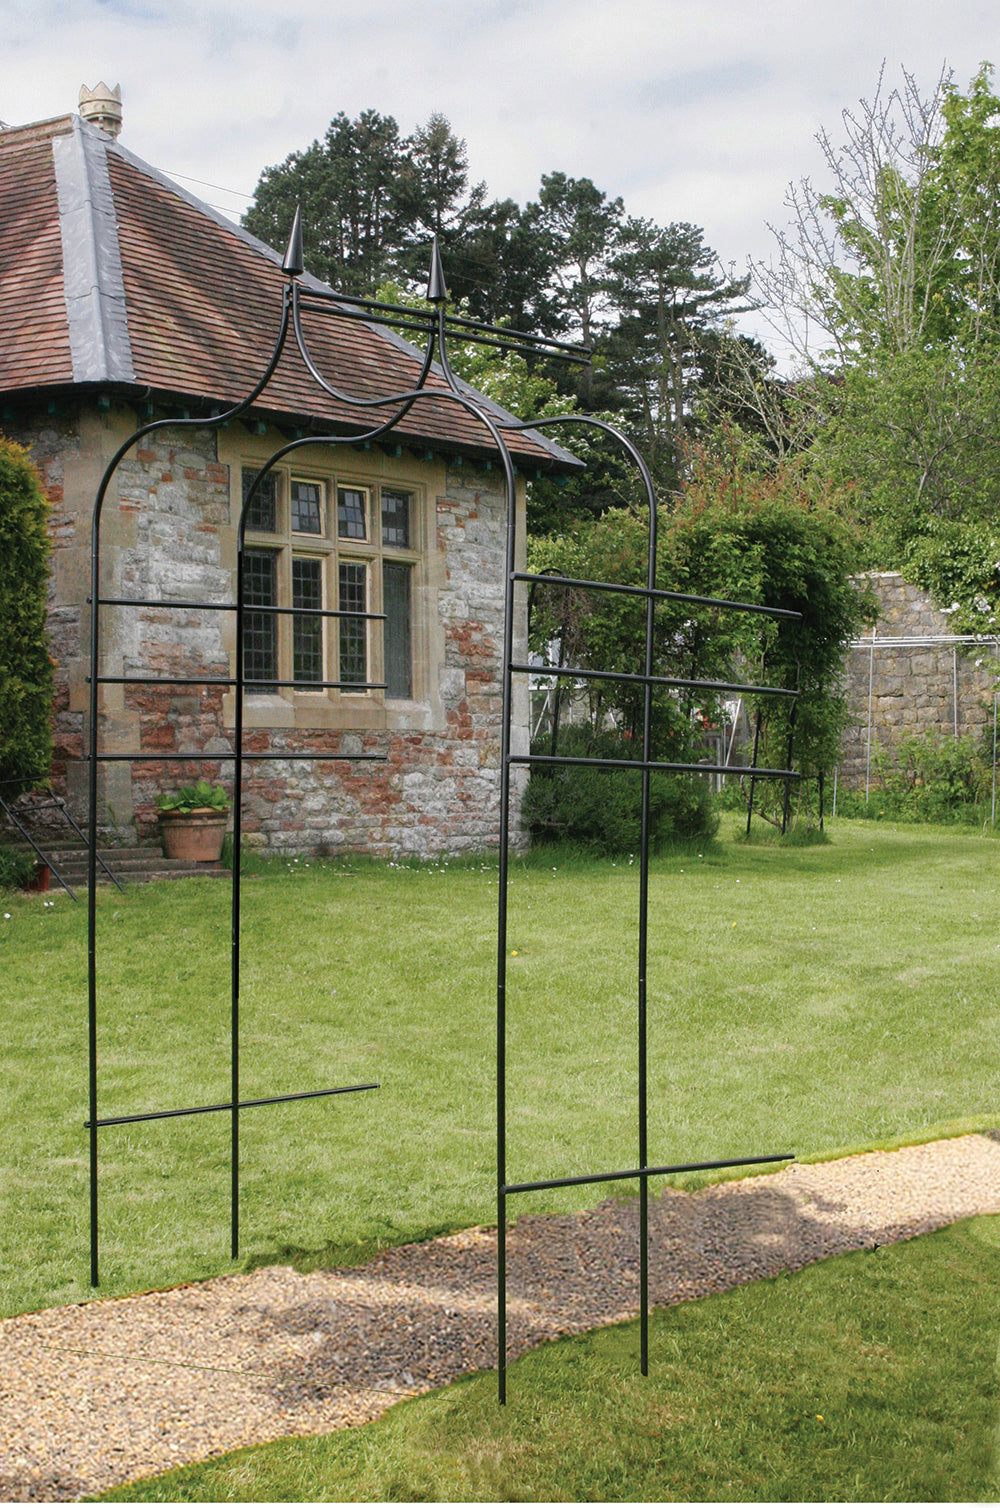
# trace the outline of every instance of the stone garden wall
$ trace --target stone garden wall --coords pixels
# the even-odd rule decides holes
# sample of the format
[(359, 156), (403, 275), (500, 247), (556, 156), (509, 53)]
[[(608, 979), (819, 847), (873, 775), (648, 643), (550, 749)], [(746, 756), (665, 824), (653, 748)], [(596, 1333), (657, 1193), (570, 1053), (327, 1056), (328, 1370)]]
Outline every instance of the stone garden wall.
[[(894, 747), (904, 735), (930, 733), (941, 736), (980, 735), (987, 721), (992, 724), (993, 680), (974, 649), (934, 641), (948, 638), (952, 632), (948, 614), (934, 607), (928, 595), (893, 571), (869, 577), (881, 607), (873, 642), (854, 649), (846, 660), (846, 684), (853, 719), (845, 734), (838, 779), (847, 786), (864, 785), (869, 743), (869, 704), (871, 717), (870, 749)], [(924, 641), (901, 645), (903, 639)]]

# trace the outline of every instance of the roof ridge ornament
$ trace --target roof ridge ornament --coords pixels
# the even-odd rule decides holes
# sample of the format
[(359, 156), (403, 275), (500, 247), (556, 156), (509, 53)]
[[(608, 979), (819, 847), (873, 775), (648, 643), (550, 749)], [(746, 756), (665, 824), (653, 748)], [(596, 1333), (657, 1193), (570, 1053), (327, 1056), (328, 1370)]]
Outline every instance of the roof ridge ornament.
[(121, 133), (123, 120), (121, 85), (117, 83), (112, 90), (102, 79), (92, 90), (85, 85), (81, 86), (79, 94), (79, 114), (92, 125), (115, 138)]
[(426, 296), (429, 303), (442, 303), (448, 300), (448, 291), (445, 279), (437, 235), (435, 235), (432, 242), (431, 265)]
[(301, 214), (301, 205), (296, 205), (295, 213), (282, 266), (282, 270), (290, 277), (300, 276), (304, 270), (304, 259)]

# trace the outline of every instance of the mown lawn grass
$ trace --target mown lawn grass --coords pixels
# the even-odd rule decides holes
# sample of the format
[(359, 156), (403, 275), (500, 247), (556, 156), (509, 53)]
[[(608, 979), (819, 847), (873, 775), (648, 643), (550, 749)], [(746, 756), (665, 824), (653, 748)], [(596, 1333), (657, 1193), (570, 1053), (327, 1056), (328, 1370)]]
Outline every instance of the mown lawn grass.
[[(684, 1161), (792, 1151), (802, 1157), (994, 1124), (1000, 1119), (1000, 1012), (997, 917), (1000, 846), (973, 834), (840, 821), (823, 847), (789, 848), (721, 842), (656, 860), (650, 886), (650, 1157)], [(494, 1219), (494, 1043), (496, 864), (412, 866), (300, 862), (248, 878), (244, 884), (243, 1093), (247, 1098), (379, 1079), (379, 1092), (246, 1111), (241, 1120), (243, 1265), (290, 1260), (307, 1267), (361, 1260), (378, 1247)], [(514, 865), (510, 887), (508, 1176), (522, 1181), (634, 1163), (636, 865), (570, 862), (563, 856)], [(0, 1305), (5, 1313), (89, 1298), (87, 1251), (85, 910), (58, 896), (54, 906), (8, 897), (0, 907), (0, 993), (4, 1024), (4, 1094), (0, 1099)], [(228, 1093), (229, 887), (198, 880), (99, 896), (101, 1114), (224, 1101)], [(228, 1119), (216, 1114), (102, 1131), (102, 1294), (162, 1286), (228, 1270)], [(514, 1212), (582, 1207), (614, 1189), (583, 1188), (520, 1197)]]
[(321, 1501), (994, 1501), (1000, 1493), (996, 1451), (1000, 1217), (980, 1217), (907, 1243), (827, 1260), (803, 1271), (655, 1313), (651, 1327), (650, 1376), (638, 1376), (636, 1325), (619, 1326), (541, 1347), (510, 1368), (507, 1408), (497, 1406), (495, 1376), (482, 1374), (394, 1408), (373, 1424), (320, 1438), (279, 1440), (107, 1493), (108, 1499), (134, 1502)]

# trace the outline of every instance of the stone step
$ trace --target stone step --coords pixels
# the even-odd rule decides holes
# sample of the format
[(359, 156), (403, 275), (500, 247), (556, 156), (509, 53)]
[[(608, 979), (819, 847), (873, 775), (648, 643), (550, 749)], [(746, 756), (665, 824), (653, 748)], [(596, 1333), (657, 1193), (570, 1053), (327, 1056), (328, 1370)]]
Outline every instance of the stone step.
[[(156, 844), (124, 847), (99, 847), (98, 853), (119, 882), (126, 885), (162, 879), (193, 877), (223, 877), (231, 873), (218, 863), (190, 863), (183, 860), (166, 859)], [(86, 845), (79, 843), (48, 847), (39, 840), (39, 845), (51, 864), (72, 889), (86, 888), (88, 874), (88, 853)], [(111, 884), (108, 875), (99, 865), (97, 872), (97, 884)], [(51, 889), (60, 889), (58, 882), (53, 875)]]

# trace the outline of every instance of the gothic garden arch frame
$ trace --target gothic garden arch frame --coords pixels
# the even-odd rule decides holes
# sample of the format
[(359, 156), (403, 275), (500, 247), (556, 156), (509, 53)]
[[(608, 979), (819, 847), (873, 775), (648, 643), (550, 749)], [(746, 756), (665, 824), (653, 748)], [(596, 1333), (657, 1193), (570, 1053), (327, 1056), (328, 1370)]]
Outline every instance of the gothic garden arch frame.
[[(794, 698), (794, 688), (682, 679), (657, 674), (656, 603), (667, 601), (788, 620), (800, 617), (788, 610), (661, 590), (656, 587), (657, 509), (652, 478), (640, 453), (626, 436), (605, 422), (574, 414), (527, 422), (510, 420), (458, 382), (448, 358), (448, 337), (536, 357), (586, 362), (590, 354), (566, 343), (512, 333), (448, 313), (446, 285), (436, 242), (433, 247), (427, 312), (337, 294), (304, 284), (301, 220), (297, 212), (282, 267), (285, 276), (280, 323), (271, 358), (257, 383), (241, 401), (211, 417), (155, 420), (140, 426), (119, 446), (104, 472), (95, 499), (91, 540), (89, 719), (88, 738), (88, 1103), (91, 1284), (99, 1285), (99, 1132), (106, 1127), (214, 1113), (230, 1116), (230, 1227), (232, 1256), (239, 1256), (240, 1112), (263, 1105), (376, 1090), (377, 1082), (318, 1088), (248, 1100), (240, 1097), (240, 1035), (242, 790), (244, 766), (250, 760), (384, 761), (384, 754), (244, 750), (244, 696), (255, 684), (246, 678), (243, 652), (247, 615), (244, 548), (248, 515), (264, 479), (284, 458), (304, 446), (357, 445), (386, 437), (416, 405), (429, 400), (457, 404), (483, 426), (497, 452), (503, 476), (506, 511), (496, 995), (497, 1341), (499, 1402), (506, 1400), (506, 1235), (508, 1198), (528, 1191), (629, 1180), (639, 1181), (641, 1371), (648, 1372), (648, 1179), (680, 1172), (789, 1160), (789, 1153), (670, 1165), (650, 1164), (648, 1144), (647, 977), (651, 775), (656, 771), (722, 773), (722, 765), (657, 760), (652, 745), (652, 697), (656, 686)], [(512, 772), (517, 766), (582, 764), (629, 769), (641, 778), (641, 828), (639, 839), (638, 960), (636, 983), (636, 1165), (608, 1172), (574, 1174), (526, 1182), (509, 1181), (507, 1173), (506, 973)], [(230, 1098), (222, 1103), (104, 1116), (99, 1115), (97, 878), (98, 856), (98, 770), (103, 761), (184, 760), (232, 763), (234, 811), (230, 991)], [(274, 451), (261, 466), (243, 505), (237, 527), (236, 601), (226, 603), (110, 596), (101, 593), (101, 517), (109, 488), (125, 455), (144, 437), (162, 428), (218, 428), (247, 412), (264, 394), (290, 337), (318, 387), (358, 413), (368, 426), (348, 435), (311, 435), (291, 440)], [(643, 691), (642, 757), (631, 761), (512, 752), (513, 677), (536, 674), (539, 668), (514, 659), (516, 595), (520, 586), (536, 582), (630, 595), (645, 603), (643, 668), (621, 673), (569, 666), (547, 667), (545, 673), (578, 679), (627, 681)], [(618, 444), (641, 478), (649, 515), (646, 586), (535, 575), (517, 569), (515, 465), (504, 434), (587, 425), (598, 428)], [(236, 694), (232, 752), (226, 754), (105, 752), (100, 747), (101, 687), (155, 684), (226, 687)], [(235, 615), (234, 673), (224, 677), (112, 676), (101, 674), (101, 609), (127, 610), (138, 606), (227, 613)], [(418, 379), (413, 388), (365, 400), (340, 391), (314, 362), (302, 325), (303, 308), (334, 318), (363, 320), (422, 335), (427, 343)], [(254, 614), (315, 614), (322, 618), (382, 621), (384, 614), (321, 608), (255, 607)], [(791, 780), (790, 755), (785, 769), (753, 769), (754, 778)], [(436, 355), (445, 386), (427, 386)], [(362, 689), (384, 689), (384, 682), (366, 681)], [(340, 687), (341, 681), (323, 681), (317, 689)]]

